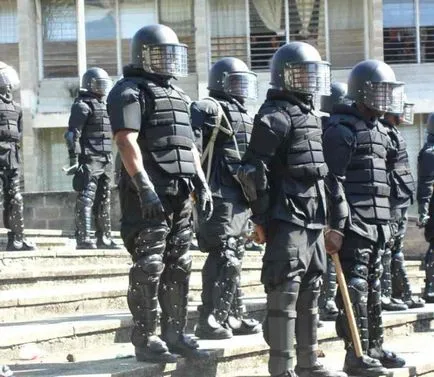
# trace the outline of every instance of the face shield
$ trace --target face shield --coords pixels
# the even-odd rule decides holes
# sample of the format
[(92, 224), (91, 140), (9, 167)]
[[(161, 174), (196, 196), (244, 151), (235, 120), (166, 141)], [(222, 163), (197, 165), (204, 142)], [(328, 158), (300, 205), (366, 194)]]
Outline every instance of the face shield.
[(366, 82), (364, 87), (363, 102), (368, 108), (382, 112), (386, 112), (400, 114), (403, 112), (404, 102), (404, 83), (398, 82)]
[(0, 87), (3, 88), (7, 88), (12, 91), (18, 90), (20, 86), (20, 81), (17, 73), (15, 69), (12, 67), (8, 65), (4, 65), (4, 67), (0, 68)]
[(112, 80), (110, 79), (96, 78), (92, 78), (90, 85), (90, 92), (103, 96), (109, 95), (108, 94), (112, 87)]
[(161, 44), (163, 45), (143, 46), (142, 56), (143, 62), (143, 69), (148, 72), (165, 76), (178, 77), (184, 77), (188, 75), (187, 46), (183, 44)]
[(286, 89), (312, 95), (331, 95), (331, 83), (330, 64), (327, 62), (304, 62), (289, 64), (284, 68), (284, 81)]
[(224, 92), (232, 96), (255, 100), (257, 99), (258, 90), (257, 83), (257, 75), (252, 72), (233, 72), (229, 73), (225, 73), (223, 79), (223, 84)]

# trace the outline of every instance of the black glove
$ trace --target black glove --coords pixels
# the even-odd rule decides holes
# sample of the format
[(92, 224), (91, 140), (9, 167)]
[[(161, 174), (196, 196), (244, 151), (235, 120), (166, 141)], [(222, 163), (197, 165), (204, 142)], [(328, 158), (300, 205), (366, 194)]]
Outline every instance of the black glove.
[(134, 175), (131, 179), (138, 193), (141, 207), (142, 211), (142, 215), (144, 219), (150, 220), (154, 220), (159, 219), (164, 220), (164, 209), (158, 196), (154, 190), (154, 187), (148, 176), (146, 172), (142, 171)]
[(213, 204), (212, 195), (210, 190), (206, 181), (202, 180), (197, 174), (192, 180), (195, 190), (196, 201), (198, 213), (201, 218), (205, 219), (205, 221), (209, 220), (212, 215), (213, 209)]

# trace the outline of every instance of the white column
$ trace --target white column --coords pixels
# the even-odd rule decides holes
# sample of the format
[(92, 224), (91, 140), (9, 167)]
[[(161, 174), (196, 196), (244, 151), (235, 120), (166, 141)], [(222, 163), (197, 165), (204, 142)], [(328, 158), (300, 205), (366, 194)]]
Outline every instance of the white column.
[(122, 74), (122, 38), (121, 34), (120, 13), (120, 9), (119, 0), (115, 0), (115, 11), (116, 33), (116, 49), (117, 55), (116, 53), (117, 65), (117, 74), (120, 75)]
[(210, 26), (208, 0), (194, 0), (194, 15), (195, 37), (195, 51), (189, 51), (190, 54), (195, 54), (197, 82), (197, 88), (198, 98), (202, 98), (208, 95), (207, 83), (208, 79), (208, 73), (210, 66), (211, 56)]
[(289, 9), (289, 5), (288, 0), (284, 0), (285, 19), (285, 42), (288, 43), (290, 42), (290, 28)]
[(330, 50), (330, 43), (329, 24), (329, 19), (328, 4), (328, 0), (324, 0), (324, 20), (325, 38), (326, 56), (326, 60), (330, 62), (331, 61)]
[(415, 18), (416, 38), (416, 49), (417, 63), (421, 63), (421, 50), (420, 31), (420, 13), (419, 0), (415, 0), (414, 2), (415, 10)]
[(369, 59), (370, 55), (370, 41), (369, 24), (370, 20), (368, 8), (368, 0), (363, 0), (363, 9), (364, 29), (364, 57), (365, 59)]
[(77, 61), (78, 65), (78, 75), (80, 79), (87, 69), (86, 44), (85, 21), (85, 5), (84, 0), (76, 0), (77, 29), (77, 47), (78, 57)]

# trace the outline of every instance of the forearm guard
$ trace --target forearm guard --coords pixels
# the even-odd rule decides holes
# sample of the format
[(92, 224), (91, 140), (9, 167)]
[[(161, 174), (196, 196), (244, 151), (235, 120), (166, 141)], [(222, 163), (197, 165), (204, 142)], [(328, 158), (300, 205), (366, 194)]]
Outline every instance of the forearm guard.
[(80, 132), (78, 131), (72, 132), (74, 131), (66, 131), (64, 135), (65, 140), (69, 153), (71, 159), (71, 155), (77, 155), (81, 153), (81, 149), (79, 141), (80, 137)]
[(329, 214), (328, 218), (329, 226), (333, 229), (337, 230), (341, 230), (345, 228), (345, 224), (347, 219), (349, 215), (349, 211), (343, 187), (340, 178), (333, 174), (334, 173), (329, 172), (325, 178), (324, 182), (326, 186), (327, 202), (329, 210)]

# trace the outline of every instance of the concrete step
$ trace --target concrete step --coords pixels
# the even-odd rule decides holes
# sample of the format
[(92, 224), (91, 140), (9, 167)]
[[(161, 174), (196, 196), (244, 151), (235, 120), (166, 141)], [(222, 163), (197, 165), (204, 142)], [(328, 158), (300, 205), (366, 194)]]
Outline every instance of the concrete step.
[[(91, 338), (89, 332), (93, 330), (102, 332), (105, 323), (108, 328), (109, 322), (129, 321), (127, 317), (120, 314), (102, 317), (82, 318), (76, 321), (71, 317), (62, 322), (61, 318), (54, 318), (50, 323), (36, 323), (19, 328), (7, 329), (6, 338), (2, 337), (10, 345), (10, 333), (18, 334), (22, 333), (21, 341), (32, 339), (30, 332), (39, 334), (36, 346), (39, 352), (37, 359), (32, 361), (18, 359), (24, 343), (15, 344), (15, 348), (9, 352), (3, 352), (0, 357), (11, 366), (17, 376), (34, 377), (92, 376), (105, 377), (149, 377), (153, 376), (194, 377), (204, 376), (208, 377), (231, 377), (268, 376), (266, 364), (268, 359), (268, 347), (265, 343), (261, 334), (249, 336), (239, 336), (229, 340), (211, 341), (199, 340), (200, 347), (209, 351), (209, 358), (201, 360), (181, 359), (175, 364), (160, 365), (136, 362), (133, 356), (134, 350), (129, 342), (123, 342), (119, 332), (117, 338), (112, 336), (112, 343), (103, 344), (104, 333), (100, 339)], [(414, 311), (410, 313), (396, 315), (384, 314), (384, 320), (386, 327), (386, 347), (398, 352), (406, 358), (408, 367), (392, 371), (394, 377), (429, 375), (434, 369), (432, 354), (433, 335), (432, 326), (434, 317), (432, 306), (429, 311)], [(319, 360), (332, 369), (341, 369), (344, 359), (343, 342), (335, 337), (334, 324), (330, 322), (318, 331), (321, 354), (326, 356)], [(73, 354), (75, 362), (69, 363), (65, 360), (68, 354)], [(58, 338), (49, 340), (49, 332), (56, 332)], [(73, 334), (60, 338), (62, 332)]]

